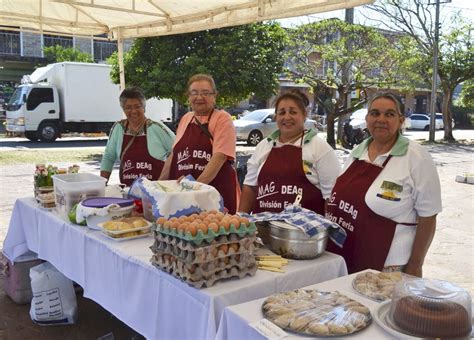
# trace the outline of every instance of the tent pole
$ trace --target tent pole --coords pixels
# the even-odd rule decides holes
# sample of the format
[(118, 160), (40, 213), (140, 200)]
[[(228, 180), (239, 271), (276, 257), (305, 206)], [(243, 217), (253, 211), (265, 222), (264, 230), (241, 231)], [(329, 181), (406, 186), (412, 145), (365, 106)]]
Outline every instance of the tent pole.
[(121, 91), (125, 89), (125, 74), (124, 69), (123, 40), (120, 29), (119, 27), (117, 31), (118, 35), (117, 43), (118, 51), (118, 57), (119, 69), (120, 87)]

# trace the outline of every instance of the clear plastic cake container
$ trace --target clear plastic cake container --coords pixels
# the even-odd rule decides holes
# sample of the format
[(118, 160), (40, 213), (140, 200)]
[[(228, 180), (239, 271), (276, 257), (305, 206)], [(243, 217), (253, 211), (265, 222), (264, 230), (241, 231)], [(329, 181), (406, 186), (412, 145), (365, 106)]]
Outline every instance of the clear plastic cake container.
[(389, 314), (389, 321), (397, 330), (409, 335), (425, 338), (460, 338), (468, 336), (472, 332), (471, 316), (471, 297), (466, 290), (446, 281), (426, 279), (414, 279), (416, 280), (402, 281), (396, 285), (393, 294)]

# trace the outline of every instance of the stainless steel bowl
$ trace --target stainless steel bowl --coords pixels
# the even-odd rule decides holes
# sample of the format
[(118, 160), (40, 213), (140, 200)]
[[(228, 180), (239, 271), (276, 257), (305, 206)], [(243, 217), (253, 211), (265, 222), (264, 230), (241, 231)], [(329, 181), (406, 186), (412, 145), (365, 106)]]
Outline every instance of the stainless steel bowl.
[(320, 232), (312, 237), (310, 237), (304, 232), (298, 228), (287, 223), (278, 221), (271, 221), (269, 224), (269, 244), (272, 251), (286, 258), (295, 259), (312, 259), (318, 257), (325, 252), (328, 235), (326, 230)]

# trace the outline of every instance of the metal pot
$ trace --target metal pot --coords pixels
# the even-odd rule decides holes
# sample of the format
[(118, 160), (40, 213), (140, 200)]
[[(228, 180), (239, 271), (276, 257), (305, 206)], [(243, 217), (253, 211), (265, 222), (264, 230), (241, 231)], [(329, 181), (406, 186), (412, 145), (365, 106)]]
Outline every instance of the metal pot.
[(286, 258), (295, 259), (313, 259), (325, 252), (328, 235), (326, 230), (320, 232), (312, 237), (310, 237), (300, 229), (287, 223), (279, 221), (271, 221), (269, 224), (269, 239), (270, 249), (274, 252)]

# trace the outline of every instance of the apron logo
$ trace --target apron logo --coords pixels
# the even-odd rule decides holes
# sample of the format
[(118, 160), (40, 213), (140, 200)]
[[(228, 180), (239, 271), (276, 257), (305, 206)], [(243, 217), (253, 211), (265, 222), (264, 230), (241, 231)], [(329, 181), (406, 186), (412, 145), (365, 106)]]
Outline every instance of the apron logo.
[(209, 162), (211, 158), (211, 154), (204, 152), (206, 151), (200, 150), (193, 150), (193, 158), (198, 159), (205, 159)]
[(153, 170), (152, 169), (152, 164), (151, 164), (147, 162), (137, 162), (136, 164), (136, 168), (139, 169), (145, 169), (149, 171)]
[(303, 189), (298, 187), (294, 185), (282, 185), (281, 188), (281, 194), (285, 194), (292, 195), (294, 194), (299, 195), (297, 194), (303, 195)]
[(260, 199), (264, 197), (273, 195), (278, 193), (279, 192), (275, 191), (275, 184), (273, 181), (268, 184), (262, 185), (258, 187), (258, 190), (257, 199)]
[(339, 209), (342, 210), (350, 215), (351, 215), (354, 220), (357, 219), (358, 211), (358, 210), (354, 208), (354, 206), (347, 202), (345, 202), (342, 200), (340, 200), (339, 205)]
[(188, 148), (187, 148), (181, 152), (178, 152), (177, 157), (177, 163), (179, 163), (188, 159), (191, 155)]
[(124, 162), (123, 167), (123, 171), (121, 172), (126, 172), (134, 168), (132, 164), (132, 161), (130, 160), (128, 160)]
[(383, 181), (381, 185), (381, 189), (384, 191), (381, 193), (377, 193), (376, 196), (383, 199), (391, 201), (399, 201), (402, 199), (401, 198), (397, 196), (396, 192), (401, 193), (403, 189), (404, 188), (400, 185), (392, 182), (387, 181)]
[(330, 198), (329, 197), (328, 205), (334, 206), (338, 205), (334, 203), (334, 202), (336, 198), (336, 194), (338, 193), (334, 192), (333, 192)]
[(307, 161), (308, 160), (303, 160), (303, 171), (305, 175), (311, 175), (312, 173), (310, 169), (312, 168), (313, 164)]

